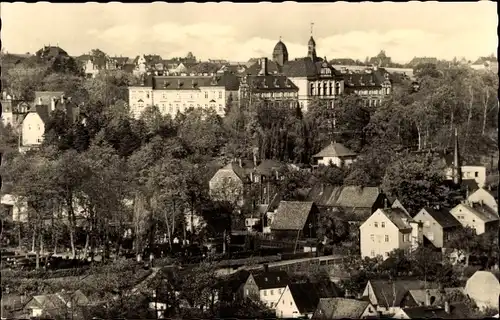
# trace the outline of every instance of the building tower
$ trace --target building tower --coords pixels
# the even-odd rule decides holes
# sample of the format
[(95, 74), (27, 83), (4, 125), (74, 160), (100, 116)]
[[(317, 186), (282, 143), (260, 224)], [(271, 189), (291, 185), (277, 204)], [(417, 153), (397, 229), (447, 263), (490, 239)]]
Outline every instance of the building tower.
[(272, 57), (274, 62), (276, 62), (281, 68), (287, 61), (288, 63), (288, 53), (286, 45), (281, 41), (281, 36), (280, 39), (274, 48)]
[(313, 37), (313, 29), (314, 23), (311, 23), (311, 36), (308, 43), (308, 57), (314, 61), (312, 62), (316, 62), (317, 60), (316, 49), (316, 45), (315, 41)]
[(462, 173), (460, 157), (459, 150), (458, 135), (458, 131), (456, 127), (455, 129), (455, 133), (454, 150), (453, 171), (453, 181), (455, 185), (460, 185), (462, 181)]

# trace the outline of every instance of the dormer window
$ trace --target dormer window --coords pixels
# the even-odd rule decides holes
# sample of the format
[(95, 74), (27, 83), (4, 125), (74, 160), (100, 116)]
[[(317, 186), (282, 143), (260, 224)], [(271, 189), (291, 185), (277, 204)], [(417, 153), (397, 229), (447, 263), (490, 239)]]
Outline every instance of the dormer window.
[(274, 87), (278, 88), (279, 86), (278, 80), (276, 77), (274, 80)]

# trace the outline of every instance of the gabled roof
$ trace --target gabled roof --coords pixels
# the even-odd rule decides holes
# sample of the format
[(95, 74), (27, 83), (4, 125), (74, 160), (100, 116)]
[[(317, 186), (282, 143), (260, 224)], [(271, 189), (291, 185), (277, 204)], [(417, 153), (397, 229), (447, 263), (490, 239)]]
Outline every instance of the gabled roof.
[(410, 215), (410, 214), (399, 200), (396, 198), (393, 202), (391, 206), (391, 208), (398, 208), (402, 210), (409, 215)]
[(338, 198), (336, 199), (335, 204), (337, 206), (344, 207), (369, 208), (371, 209), (380, 194), (382, 193), (380, 188), (376, 187), (344, 186)]
[[(31, 109), (29, 113), (37, 113), (43, 122), (46, 123), (49, 121), (49, 108), (51, 108), (47, 105), (36, 105), (35, 108)], [(26, 115), (27, 117), (27, 114)]]
[[(369, 280), (367, 286), (370, 285), (376, 298), (377, 302), (379, 306), (387, 307), (391, 307), (394, 302), (394, 306), (400, 306), (403, 299), (407, 293), (411, 290), (423, 289), (426, 285), (424, 281), (416, 280), (398, 280), (391, 282), (384, 280)], [(427, 282), (427, 288), (438, 288), (437, 284)], [(394, 296), (394, 292), (396, 293)]]
[(255, 172), (260, 175), (269, 176), (271, 176), (275, 174), (274, 172), (282, 167), (284, 165), (280, 162), (275, 160), (269, 159), (265, 159), (255, 168)]
[(462, 303), (455, 304), (450, 304), (450, 311), (448, 312), (442, 307), (434, 307), (422, 306), (402, 309), (410, 319), (466, 319), (470, 318), (470, 308), (466, 304)]
[(343, 188), (343, 187), (339, 186), (335, 186), (327, 184), (317, 183), (311, 189), (308, 194), (306, 198), (307, 201), (313, 201), (316, 205), (321, 206), (327, 206), (331, 205), (336, 202)]
[(433, 301), (432, 306), (439, 306), (443, 304), (448, 297), (453, 297), (453, 301), (449, 301), (450, 303), (467, 301), (467, 297), (463, 287), (457, 287), (455, 288), (433, 289), (423, 289), (409, 290), (408, 294), (412, 297), (417, 304), (422, 305), (426, 304), (426, 300), (427, 290), (430, 297), (434, 297)]
[(425, 210), (436, 222), (440, 224), (442, 228), (460, 227), (461, 225), (459, 221), (449, 212), (449, 210), (443, 208), (437, 209), (432, 208), (428, 207), (425, 207), (421, 210)]
[(228, 170), (234, 172), (242, 181), (246, 179), (247, 175), (244, 169), (236, 163), (233, 162), (226, 165), (226, 166), (219, 170)]
[(340, 143), (333, 142), (315, 155), (313, 156), (314, 158), (325, 157), (349, 157), (356, 156), (357, 154), (344, 146), (344, 145)]
[(456, 206), (461, 206), (480, 219), (485, 223), (493, 221), (498, 221), (499, 219), (498, 213), (494, 210), (485, 205), (475, 204), (469, 203), (471, 204), (465, 204), (463, 203)]
[(279, 205), (276, 213), (272, 221), (271, 225), (271, 229), (278, 230), (303, 230), (308, 217), (313, 208), (314, 204), (313, 202), (287, 201), (281, 201)]
[(368, 301), (362, 301), (354, 299), (340, 298), (321, 298), (319, 302), (315, 313), (311, 319), (341, 319), (345, 318), (356, 319), (361, 319), (362, 314), (370, 304)]
[(411, 229), (410, 221), (411, 222), (413, 222), (413, 218), (401, 209), (397, 208), (385, 208), (383, 209), (378, 209), (377, 211), (379, 210), (387, 216), (390, 220), (390, 221), (394, 223), (399, 230), (407, 230)]
[(318, 76), (318, 71), (315, 62), (309, 58), (302, 58), (286, 62), (283, 67), (283, 73), (288, 77), (299, 77), (314, 78)]
[(298, 309), (301, 314), (307, 313), (314, 312), (318, 305), (321, 298), (330, 298), (339, 297), (342, 295), (340, 291), (333, 282), (325, 283), (298, 283), (290, 284), (289, 288), (295, 303)]
[(284, 271), (266, 271), (268, 272), (257, 273), (252, 275), (259, 290), (263, 290), (277, 288), (285, 288), (289, 283), (289, 279), (288, 274)]

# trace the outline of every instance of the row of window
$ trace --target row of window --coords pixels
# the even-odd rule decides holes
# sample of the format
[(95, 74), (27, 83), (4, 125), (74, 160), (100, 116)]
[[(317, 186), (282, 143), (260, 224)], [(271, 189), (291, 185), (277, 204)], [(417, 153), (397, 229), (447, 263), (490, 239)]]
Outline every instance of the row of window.
[[(275, 291), (274, 289), (270, 289), (270, 290), (263, 290), (263, 296), (268, 296), (268, 291), (270, 296), (274, 295)], [(282, 293), (282, 289), (277, 289), (276, 292), (276, 294), (281, 295)]]
[[(378, 242), (380, 243), (381, 241), (382, 236), (380, 235), (376, 235), (377, 241)], [(373, 234), (371, 234), (370, 237), (371, 241), (374, 242), (375, 242), (375, 235)], [(385, 235), (385, 242), (389, 242), (389, 235)]]
[[(385, 228), (385, 222), (381, 222), (380, 226), (382, 227), (380, 228)], [(374, 227), (377, 228), (378, 228), (379, 225), (378, 222), (374, 222)]]
[(324, 83), (318, 83), (318, 86), (314, 83), (310, 83), (309, 94), (312, 96), (316, 95), (319, 96), (326, 96), (339, 95), (341, 91), (340, 85), (341, 84), (337, 82), (334, 87), (332, 82), (328, 83), (326, 82), (322, 82)]
[[(41, 130), (40, 125), (37, 125), (37, 130), (40, 131)], [(28, 130), (31, 130), (32, 129), (31, 125), (28, 125)]]

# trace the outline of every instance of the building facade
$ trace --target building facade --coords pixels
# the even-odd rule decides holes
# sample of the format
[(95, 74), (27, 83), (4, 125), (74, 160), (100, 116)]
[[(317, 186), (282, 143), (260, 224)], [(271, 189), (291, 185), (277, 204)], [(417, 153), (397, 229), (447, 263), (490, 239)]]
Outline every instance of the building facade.
[(223, 75), (201, 76), (149, 76), (144, 78), (142, 84), (129, 87), (129, 100), (130, 110), (133, 117), (139, 118), (146, 107), (156, 106), (163, 115), (168, 115), (175, 117), (178, 112), (184, 112), (191, 108), (211, 109), (221, 116), (224, 116), (226, 103), (230, 98), (234, 101), (238, 99), (239, 80), (236, 75), (228, 74)]

